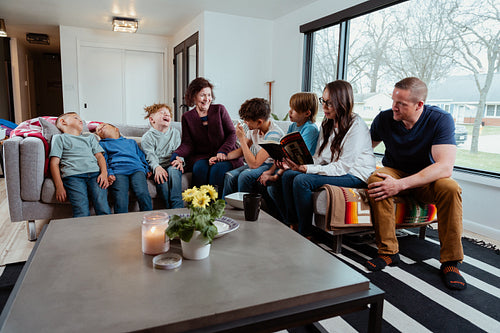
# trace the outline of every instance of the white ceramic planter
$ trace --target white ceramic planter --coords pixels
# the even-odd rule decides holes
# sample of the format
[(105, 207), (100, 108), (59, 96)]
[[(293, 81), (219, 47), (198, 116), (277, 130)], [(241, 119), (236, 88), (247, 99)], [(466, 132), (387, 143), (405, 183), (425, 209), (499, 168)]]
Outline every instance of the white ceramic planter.
[(182, 253), (184, 258), (194, 260), (200, 260), (205, 258), (209, 256), (211, 244), (205, 239), (199, 231), (194, 231), (192, 238), (189, 242), (185, 242), (181, 240)]

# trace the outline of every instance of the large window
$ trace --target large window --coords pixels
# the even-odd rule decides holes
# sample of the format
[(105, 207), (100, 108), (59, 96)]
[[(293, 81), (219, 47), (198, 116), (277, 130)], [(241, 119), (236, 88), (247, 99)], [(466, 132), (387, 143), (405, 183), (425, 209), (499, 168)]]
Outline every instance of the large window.
[[(355, 111), (369, 124), (380, 111), (391, 107), (391, 95), (394, 83), (405, 77), (416, 76), (428, 84), (429, 94), (426, 103), (439, 106), (452, 115), (456, 123), (456, 136), (458, 147), (456, 166), (500, 174), (500, 145), (496, 144), (500, 138), (500, 8), (500, 0), (422, 0), (402, 1), (376, 0), (367, 2), (302, 26), (301, 30), (312, 44), (309, 54), (312, 59), (306, 59), (305, 64), (312, 64), (310, 71), (303, 71), (310, 78), (304, 78), (304, 82), (311, 82), (306, 88), (320, 95), (325, 84), (335, 78), (349, 80), (355, 91)], [(383, 146), (377, 148), (376, 152), (383, 153)]]

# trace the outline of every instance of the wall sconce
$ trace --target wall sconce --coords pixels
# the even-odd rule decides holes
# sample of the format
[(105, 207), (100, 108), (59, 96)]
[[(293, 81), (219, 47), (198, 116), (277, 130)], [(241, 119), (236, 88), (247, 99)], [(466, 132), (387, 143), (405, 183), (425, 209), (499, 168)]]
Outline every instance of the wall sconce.
[(0, 37), (7, 37), (6, 28), (5, 24), (4, 19), (0, 19)]
[(124, 32), (134, 33), (137, 31), (138, 27), (138, 22), (136, 19), (119, 17), (114, 17), (112, 22), (113, 30), (113, 31)]

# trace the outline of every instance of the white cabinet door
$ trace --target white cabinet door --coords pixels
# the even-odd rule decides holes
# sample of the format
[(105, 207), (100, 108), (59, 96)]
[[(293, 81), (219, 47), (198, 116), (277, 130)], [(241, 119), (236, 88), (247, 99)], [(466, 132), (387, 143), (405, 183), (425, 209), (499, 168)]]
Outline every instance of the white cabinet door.
[(122, 50), (109, 48), (81, 46), (79, 54), (79, 68), (78, 72), (79, 78), (80, 102), (80, 116), (86, 120), (92, 120), (115, 123), (124, 123), (123, 104), (123, 91)]
[(132, 125), (148, 124), (150, 122), (144, 119), (145, 114), (144, 107), (156, 103), (162, 103), (165, 101), (164, 94), (163, 53), (135, 51), (125, 51), (125, 105), (126, 123)]
[(165, 99), (164, 64), (164, 56), (163, 52), (134, 51), (121, 49), (89, 46), (80, 46), (78, 68), (80, 96), (80, 114), (82, 119), (132, 125), (149, 124), (148, 120), (144, 119), (144, 107), (154, 103), (163, 103)]

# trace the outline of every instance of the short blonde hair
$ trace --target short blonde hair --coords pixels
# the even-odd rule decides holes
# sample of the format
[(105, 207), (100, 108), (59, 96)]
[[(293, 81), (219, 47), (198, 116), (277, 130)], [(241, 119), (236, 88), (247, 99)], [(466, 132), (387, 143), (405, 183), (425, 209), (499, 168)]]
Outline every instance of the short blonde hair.
[(427, 86), (423, 81), (418, 78), (414, 77), (408, 77), (403, 79), (395, 84), (395, 88), (406, 90), (410, 90), (410, 98), (413, 103), (417, 103), (421, 101), (425, 102), (427, 95), (428, 91)]
[(307, 92), (301, 92), (295, 94), (291, 96), (289, 103), (290, 107), (294, 110), (300, 113), (304, 113), (310, 110), (311, 114), (308, 119), (311, 120), (314, 124), (318, 110), (318, 98), (315, 93)]
[(58, 129), (62, 131), (62, 127), (60, 125), (60, 120), (65, 118), (70, 115), (79, 115), (78, 113), (74, 112), (69, 112), (59, 115), (57, 119), (56, 120), (55, 124)]
[(144, 109), (146, 113), (146, 115), (144, 118), (144, 119), (148, 119), (151, 115), (159, 111), (160, 109), (165, 108), (168, 110), (171, 116), (172, 117), (173, 117), (173, 113), (171, 109), (168, 105), (164, 104), (152, 104), (154, 105), (146, 106)]

